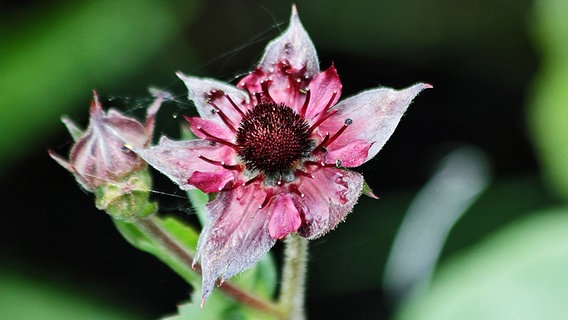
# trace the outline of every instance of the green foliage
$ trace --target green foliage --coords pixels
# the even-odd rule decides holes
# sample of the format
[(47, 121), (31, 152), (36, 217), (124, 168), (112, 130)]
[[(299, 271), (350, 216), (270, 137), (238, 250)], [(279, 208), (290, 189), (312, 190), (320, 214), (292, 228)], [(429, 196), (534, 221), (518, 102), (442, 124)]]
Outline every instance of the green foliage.
[[(193, 271), (189, 265), (172, 254), (167, 250), (165, 250), (160, 242), (150, 234), (146, 232), (135, 223), (129, 223), (113, 220), (117, 228), (130, 244), (139, 249), (155, 256), (177, 273), (188, 283), (195, 287), (200, 286), (200, 278), (198, 274)], [(160, 218), (156, 217), (151, 217), (156, 223), (165, 232), (175, 241), (191, 254), (194, 255), (197, 244), (198, 234), (195, 230), (173, 217)]]
[(415, 295), (409, 302), (405, 303), (396, 319), (403, 320), (419, 319), (423, 320), (434, 319), (438, 320), (451, 319), (497, 319), (501, 320), (514, 319), (563, 319), (568, 313), (566, 302), (568, 295), (568, 279), (566, 273), (568, 263), (568, 208), (536, 212), (530, 217), (499, 232), (486, 241), (460, 256), (441, 268), (428, 289)]
[(265, 314), (238, 304), (235, 301), (224, 295), (219, 290), (215, 290), (209, 297), (203, 309), (200, 306), (198, 302), (200, 299), (199, 295), (195, 293), (192, 296), (191, 301), (196, 301), (183, 304), (178, 307), (178, 314), (164, 318), (164, 320), (191, 320), (195, 319), (210, 320), (217, 320), (221, 319), (234, 320), (268, 320), (273, 318)]
[[(200, 298), (200, 291), (196, 290), (192, 295), (190, 301), (179, 306), (177, 315), (166, 317), (165, 320), (176, 320), (203, 319), (207, 320), (228, 319), (249, 319), (254, 320), (269, 319), (273, 319), (271, 316), (241, 304), (226, 295), (218, 288), (210, 296), (202, 309), (199, 304)], [(231, 280), (242, 289), (257, 296), (268, 300), (273, 297), (276, 286), (276, 268), (271, 255), (266, 255), (255, 267), (244, 272)]]
[(186, 191), (191, 204), (201, 224), (204, 225), (207, 218), (207, 214), (205, 209), (205, 205), (209, 200), (209, 195), (205, 193), (198, 189)]
[(568, 2), (561, 0), (540, 1), (536, 8), (535, 30), (534, 35), (542, 55), (542, 63), (534, 84), (528, 116), (528, 122), (532, 131), (535, 144), (546, 177), (554, 191), (565, 199), (568, 199), (568, 126), (566, 122), (568, 118), (568, 91), (566, 87), (568, 80), (568, 27)]
[[(130, 73), (149, 61), (175, 32), (178, 23), (175, 12), (167, 2), (158, 1), (110, 0), (93, 0), (89, 1), (62, 3), (59, 7), (35, 8), (37, 12), (47, 12), (51, 14), (30, 17), (30, 21), (12, 21), (13, 26), (0, 31), (0, 102), (0, 147), (3, 151), (0, 164), (36, 146), (33, 142), (41, 139), (46, 133), (46, 128), (58, 128), (57, 122), (61, 114), (71, 110), (72, 103), (88, 96), (94, 87), (108, 87), (119, 84)], [(83, 102), (84, 110), (88, 110), (88, 103)]]
[[(135, 247), (155, 256), (167, 265), (195, 288), (199, 288), (201, 284), (201, 278), (191, 267), (187, 262), (182, 260), (165, 247), (159, 238), (141, 223), (130, 223), (114, 220), (116, 226), (123, 236)], [(194, 290), (191, 301), (181, 306), (178, 316), (174, 316), (170, 319), (192, 319), (196, 317), (200, 319), (267, 319), (265, 314), (244, 306), (223, 294), (218, 288), (208, 300), (203, 309), (199, 307), (200, 290)], [(235, 285), (249, 293), (266, 300), (271, 300), (276, 290), (276, 268), (271, 255), (267, 254), (255, 267), (244, 272), (231, 280)], [(194, 257), (199, 235), (196, 231), (179, 220), (173, 217), (160, 218), (155, 216), (150, 218), (160, 229), (163, 234), (173, 241), (190, 255)]]
[(58, 319), (72, 319), (76, 320), (99, 319), (111, 320), (130, 319), (139, 319), (142, 315), (133, 313), (124, 303), (120, 305), (108, 298), (104, 298), (97, 294), (95, 289), (83, 283), (80, 288), (71, 285), (60, 279), (56, 280), (44, 275), (39, 281), (37, 272), (29, 273), (22, 273), (20, 268), (17, 272), (5, 268), (5, 263), (0, 270), (0, 314), (2, 319), (19, 320), (41, 319), (45, 320)]

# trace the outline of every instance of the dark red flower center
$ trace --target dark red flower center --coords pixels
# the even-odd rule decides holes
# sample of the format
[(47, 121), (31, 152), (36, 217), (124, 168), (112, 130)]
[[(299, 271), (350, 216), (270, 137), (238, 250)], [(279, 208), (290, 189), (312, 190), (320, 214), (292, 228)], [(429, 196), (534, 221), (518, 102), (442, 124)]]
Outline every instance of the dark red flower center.
[(307, 157), (314, 146), (310, 138), (309, 125), (305, 119), (289, 107), (283, 104), (269, 103), (261, 103), (245, 113), (237, 131), (236, 140), (238, 148), (238, 154), (248, 169), (257, 170), (269, 175), (284, 174), (293, 168), (297, 160)]

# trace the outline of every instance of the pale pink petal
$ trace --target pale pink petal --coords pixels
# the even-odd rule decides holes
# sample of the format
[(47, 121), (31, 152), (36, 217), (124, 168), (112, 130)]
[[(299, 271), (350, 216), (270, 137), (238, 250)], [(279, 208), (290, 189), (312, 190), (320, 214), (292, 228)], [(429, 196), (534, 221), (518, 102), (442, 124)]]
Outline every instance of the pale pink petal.
[(203, 301), (209, 296), (218, 278), (225, 280), (255, 265), (261, 258), (274, 244), (277, 240), (270, 236), (268, 225), (270, 220), (270, 215), (265, 212), (267, 208), (259, 209), (264, 200), (266, 193), (259, 184), (252, 184), (245, 187), (240, 187), (228, 192), (223, 192), (213, 201), (207, 204), (208, 218), (198, 241), (198, 250), (196, 256), (196, 262), (201, 256), (202, 276), (202, 289)]
[(309, 36), (301, 23), (295, 6), (293, 6), (288, 28), (281, 35), (270, 42), (267, 46), (258, 66), (258, 68), (268, 73), (272, 73), (275, 68), (281, 63), (285, 63), (290, 69), (290, 71), (302, 71), (302, 75), (307, 78), (311, 78), (319, 72), (319, 63), (316, 50)]
[(75, 142), (79, 140), (84, 134), (85, 132), (76, 125), (72, 120), (65, 116), (64, 116), (60, 118), (62, 119), (61, 120), (64, 124)]
[[(221, 144), (203, 140), (175, 141), (162, 137), (158, 145), (145, 149), (134, 149), (135, 152), (153, 167), (167, 176), (184, 190), (192, 189), (197, 186), (204, 191), (214, 189), (218, 190), (224, 187), (229, 181), (234, 180), (237, 173), (233, 170), (226, 169), (220, 165), (211, 163), (199, 157), (201, 156), (213, 161), (223, 162), (229, 165), (236, 164), (236, 155), (233, 149), (227, 146)], [(197, 179), (199, 186), (192, 185), (189, 179), (197, 170), (203, 174), (211, 174), (211, 181), (209, 185), (205, 185), (202, 178)]]
[(189, 122), (191, 131), (199, 138), (204, 139), (208, 138), (207, 134), (226, 141), (230, 142), (235, 138), (235, 133), (225, 126), (222, 126), (217, 123), (213, 121), (198, 117), (184, 117)]
[(309, 81), (319, 72), (319, 63), (314, 45), (302, 25), (299, 18), (295, 7), (293, 7), (289, 25), (287, 29), (278, 37), (268, 44), (257, 68), (239, 82), (238, 87), (246, 89), (254, 93), (263, 93), (261, 82), (268, 80), (269, 94), (271, 99), (277, 103), (282, 103), (295, 109), (300, 108), (304, 100)]
[(155, 99), (152, 103), (147, 109), (145, 127), (147, 134), (148, 138), (145, 145), (149, 145), (154, 130), (155, 120), (156, 115), (160, 108), (163, 102), (167, 100), (173, 100), (172, 94), (166, 91), (155, 88), (150, 88), (149, 90), (151, 94)]
[(298, 234), (304, 237), (311, 239), (317, 238), (336, 227), (339, 222), (343, 221), (346, 216), (353, 208), (362, 192), (363, 184), (363, 177), (358, 173), (330, 167), (325, 167), (313, 173), (313, 179), (305, 178), (299, 187), (299, 191), (305, 196), (295, 198), (295, 203), (303, 218), (302, 226), (298, 230)]
[[(134, 147), (142, 147), (146, 145), (151, 135), (141, 123), (134, 119), (123, 116), (118, 110), (110, 109), (107, 114), (102, 120), (100, 124), (106, 127), (105, 133), (99, 132), (104, 135), (104, 139), (118, 139), (123, 141), (123, 144), (127, 144)], [(91, 116), (93, 118), (92, 113)]]
[(70, 151), (69, 162), (77, 180), (86, 189), (92, 191), (101, 185), (119, 179), (132, 172), (143, 168), (146, 164), (137, 155), (126, 149), (124, 145), (143, 147), (148, 138), (147, 133), (143, 125), (136, 120), (124, 116), (117, 111), (111, 109), (107, 114), (103, 111), (96, 92), (91, 105), (89, 126), (82, 136), (75, 144)]
[(96, 129), (88, 129), (83, 137), (77, 141), (70, 151), (69, 162), (77, 180), (87, 190), (92, 191), (98, 187), (111, 181), (115, 181), (134, 171), (144, 168), (144, 161), (134, 153), (124, 147), (125, 141), (110, 136), (110, 132), (103, 127)]
[[(103, 185), (122, 179), (127, 175), (146, 167), (145, 162), (129, 149), (145, 147), (151, 138), (153, 125), (143, 125), (135, 119), (127, 117), (115, 110), (111, 110), (105, 113), (99, 100), (97, 92), (93, 90), (94, 96), (91, 102), (89, 127), (84, 131), (80, 130), (71, 120), (65, 117), (61, 119), (67, 127), (75, 142), (71, 149), (68, 163), (50, 151), (50, 155), (59, 163), (74, 174), (77, 180), (86, 190), (93, 191)], [(153, 117), (160, 107), (162, 100), (158, 98), (151, 107), (152, 111), (148, 115), (148, 121), (153, 123)]]
[(295, 206), (291, 195), (286, 193), (282, 193), (277, 195), (272, 199), (270, 204), (266, 209), (267, 212), (272, 212), (268, 228), (271, 236), (276, 239), (281, 239), (290, 233), (295, 231), (301, 226), (301, 220), (299, 212)]
[[(67, 170), (71, 172), (73, 172), (73, 169), (71, 165), (63, 158), (57, 154), (52, 151), (53, 150), (48, 150), (48, 152), (49, 156), (53, 159), (60, 165)], [(84, 186), (86, 190), (86, 188), (84, 185), (83, 188)]]
[[(404, 113), (414, 98), (424, 89), (431, 88), (429, 84), (420, 83), (402, 90), (396, 90), (388, 88), (382, 88), (366, 91), (342, 101), (331, 110), (338, 110), (335, 114), (321, 124), (318, 129), (318, 133), (322, 136), (328, 133), (333, 136), (350, 118), (351, 123), (343, 133), (326, 148), (330, 151), (344, 148), (350, 144), (363, 140), (368, 142), (371, 146), (366, 154), (362, 153), (357, 156), (353, 155), (351, 161), (359, 165), (374, 157), (384, 145), (394, 131)], [(332, 152), (325, 157), (330, 163), (338, 160), (345, 161), (339, 157), (346, 156), (341, 152), (336, 153)], [(358, 157), (360, 159), (352, 159)]]
[(342, 86), (337, 71), (333, 65), (331, 67), (315, 76), (309, 84), (310, 95), (310, 99), (306, 114), (306, 118), (311, 119), (325, 111), (326, 107), (330, 107), (336, 104), (341, 95)]
[[(217, 108), (223, 112), (236, 128), (242, 117), (240, 112), (246, 112), (245, 108), (249, 103), (248, 97), (247, 93), (233, 86), (223, 82), (212, 79), (188, 76), (180, 72), (176, 72), (177, 76), (183, 81), (188, 89), (188, 99), (194, 102), (200, 116), (205, 119), (213, 121), (221, 126), (225, 126), (222, 117), (216, 110)], [(231, 102), (231, 99), (236, 104), (236, 108)]]

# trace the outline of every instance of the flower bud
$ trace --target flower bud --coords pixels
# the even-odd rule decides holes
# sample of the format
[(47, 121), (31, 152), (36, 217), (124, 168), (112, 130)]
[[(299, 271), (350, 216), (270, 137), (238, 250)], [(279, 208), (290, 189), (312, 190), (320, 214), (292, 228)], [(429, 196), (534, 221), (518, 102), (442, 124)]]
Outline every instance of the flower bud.
[(150, 142), (154, 125), (155, 115), (167, 94), (155, 91), (156, 100), (148, 109), (146, 123), (142, 124), (135, 119), (125, 116), (116, 110), (112, 109), (104, 113), (96, 91), (94, 91), (94, 97), (91, 103), (89, 127), (83, 132), (70, 120), (66, 118), (61, 119), (67, 127), (75, 142), (71, 149), (68, 162), (50, 151), (50, 156), (74, 175), (78, 183), (86, 190), (95, 193), (97, 208), (107, 211), (114, 218), (122, 220), (130, 220), (136, 217), (149, 215), (155, 212), (156, 204), (149, 202), (148, 196), (152, 186), (145, 161), (130, 149), (133, 148), (145, 148)]
[(118, 220), (129, 221), (149, 216), (157, 211), (157, 203), (149, 201), (149, 197), (152, 184), (148, 170), (141, 170), (134, 173), (120, 181), (107, 184), (100, 187), (95, 191), (96, 201), (96, 207), (105, 211), (114, 218)]

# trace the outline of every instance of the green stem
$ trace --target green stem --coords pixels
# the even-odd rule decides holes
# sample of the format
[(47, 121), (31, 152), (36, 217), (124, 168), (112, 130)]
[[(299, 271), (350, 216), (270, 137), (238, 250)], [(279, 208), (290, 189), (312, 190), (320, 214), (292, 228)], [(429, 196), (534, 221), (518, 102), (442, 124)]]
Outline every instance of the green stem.
[[(201, 267), (199, 263), (193, 264), (194, 260), (192, 254), (188, 251), (172, 237), (168, 233), (159, 223), (159, 218), (152, 216), (147, 218), (138, 220), (134, 224), (145, 236), (155, 242), (162, 250), (180, 261), (189, 269), (193, 265), (193, 272), (201, 274)], [(263, 312), (274, 315), (279, 319), (282, 317), (282, 310), (275, 304), (243, 290), (226, 280), (218, 289), (222, 291), (226, 294), (242, 304)]]
[(285, 241), (284, 263), (282, 275), (280, 298), (279, 304), (283, 311), (287, 320), (301, 320), (305, 319), (304, 301), (305, 291), (305, 284), (307, 269), (307, 264), (308, 242), (305, 238), (300, 237), (295, 234), (290, 234)]

